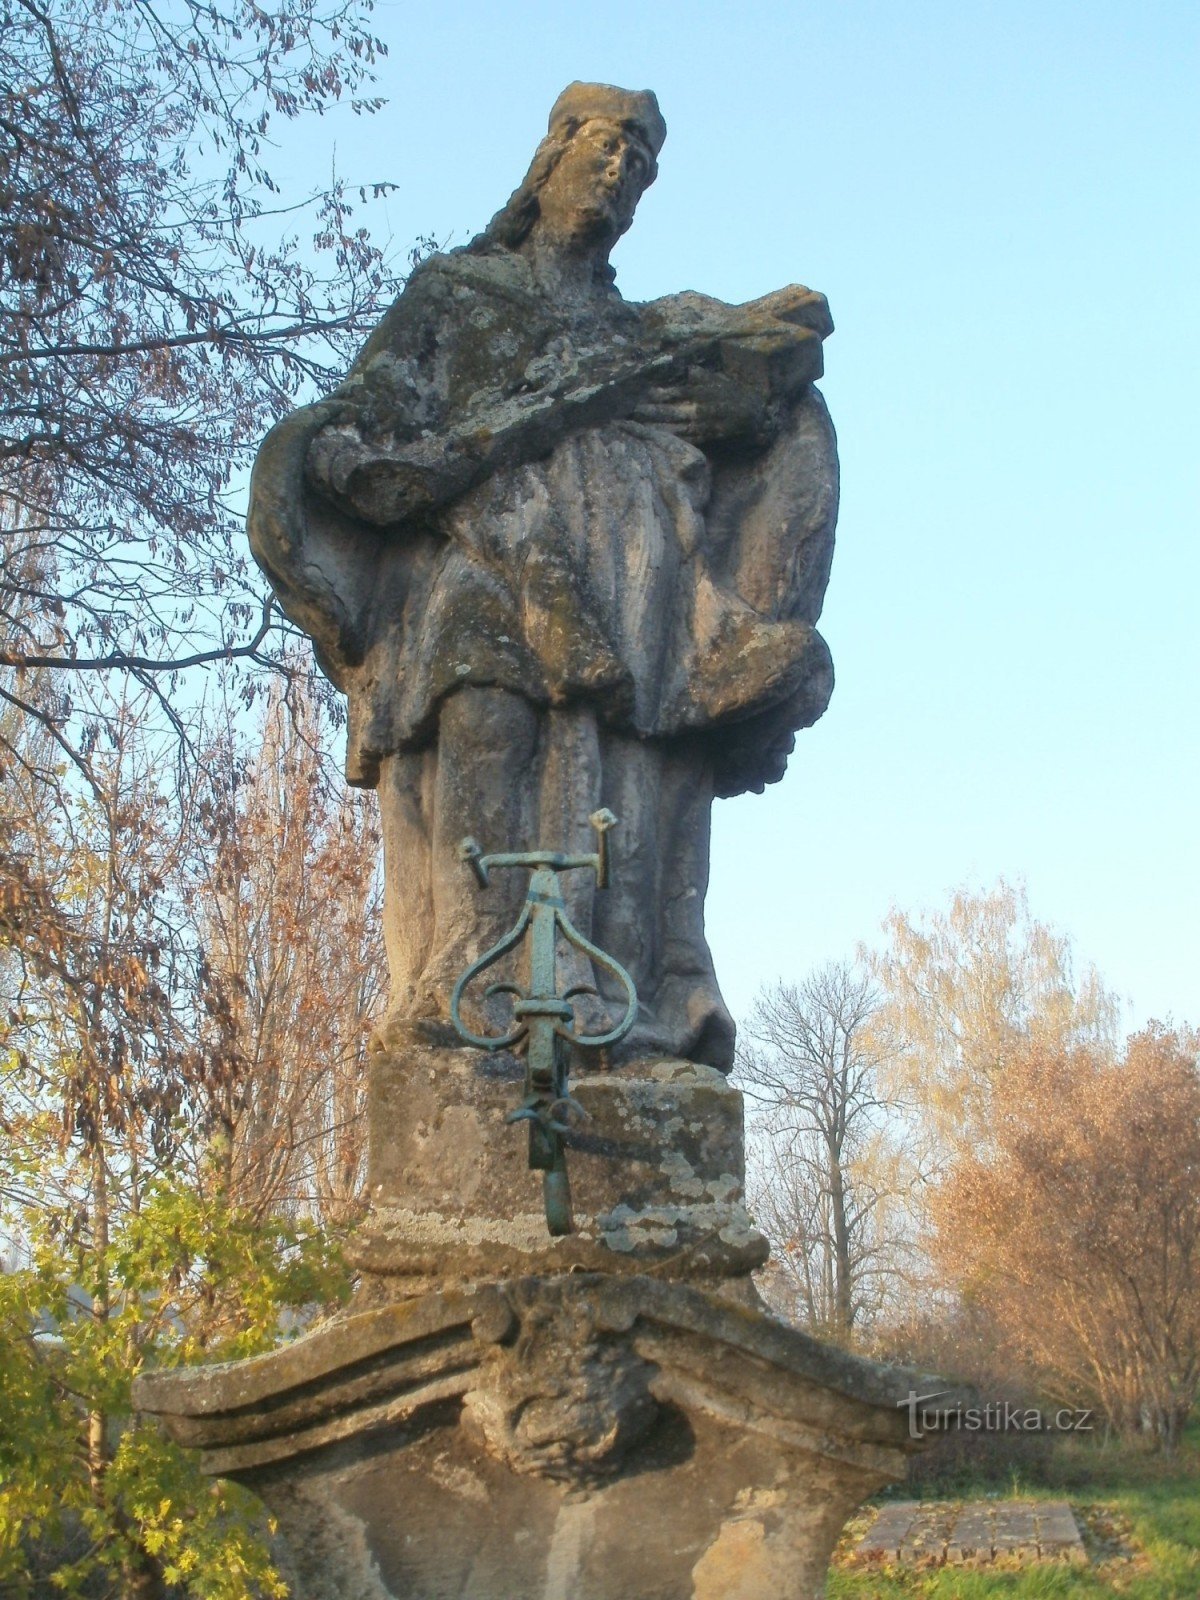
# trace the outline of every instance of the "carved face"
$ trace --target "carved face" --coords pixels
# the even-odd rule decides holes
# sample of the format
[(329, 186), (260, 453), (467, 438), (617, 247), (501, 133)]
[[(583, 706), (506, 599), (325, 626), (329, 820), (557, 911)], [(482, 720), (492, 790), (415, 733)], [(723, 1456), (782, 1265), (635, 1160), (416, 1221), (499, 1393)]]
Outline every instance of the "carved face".
[(619, 122), (598, 118), (587, 121), (575, 132), (563, 154), (539, 192), (539, 229), (552, 237), (576, 244), (611, 244), (628, 228), (651, 173), (651, 155), (642, 141)]

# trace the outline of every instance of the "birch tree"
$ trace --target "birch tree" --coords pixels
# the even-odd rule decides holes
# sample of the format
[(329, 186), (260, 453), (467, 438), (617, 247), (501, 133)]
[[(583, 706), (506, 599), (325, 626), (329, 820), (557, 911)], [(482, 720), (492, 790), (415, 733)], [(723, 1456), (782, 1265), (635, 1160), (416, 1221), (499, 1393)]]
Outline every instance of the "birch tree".
[(881, 952), (864, 953), (883, 997), (878, 1020), (897, 1044), (890, 1072), (898, 1095), (920, 1109), (919, 1130), (937, 1159), (988, 1139), (994, 1089), (1009, 1065), (1033, 1047), (1064, 1052), (1079, 1047), (1114, 1050), (1120, 1006), (1093, 966), (1078, 968), (1069, 938), (1033, 916), (1025, 889), (1000, 880), (992, 889), (977, 893), (961, 890), (952, 896), (948, 909), (915, 916), (893, 909), (883, 927), (888, 940)]

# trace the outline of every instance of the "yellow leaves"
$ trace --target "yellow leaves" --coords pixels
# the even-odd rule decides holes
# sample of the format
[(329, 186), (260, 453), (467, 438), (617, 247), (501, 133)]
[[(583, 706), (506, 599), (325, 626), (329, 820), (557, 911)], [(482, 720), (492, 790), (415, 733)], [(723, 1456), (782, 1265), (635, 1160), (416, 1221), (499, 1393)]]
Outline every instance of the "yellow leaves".
[[(177, 1584), (185, 1581), (188, 1575), (196, 1571), (199, 1565), (199, 1556), (194, 1549), (184, 1542), (179, 1549), (179, 1553), (171, 1563), (164, 1566), (164, 1578), (168, 1584)], [(172, 1531), (181, 1537), (184, 1531), (183, 1523), (178, 1521)]]
[(881, 1020), (902, 1046), (896, 1082), (903, 1093), (928, 1109), (934, 1131), (945, 1146), (968, 1145), (989, 1139), (993, 1086), (1032, 1044), (1059, 1053), (1086, 1044), (1111, 1043), (1116, 1023), (1116, 1002), (1090, 967), (1077, 981), (1070, 941), (1033, 917), (1024, 888), (1001, 880), (986, 892), (957, 891), (947, 910), (928, 913), (916, 920), (894, 909), (884, 925), (890, 943), (870, 964), (888, 999)]

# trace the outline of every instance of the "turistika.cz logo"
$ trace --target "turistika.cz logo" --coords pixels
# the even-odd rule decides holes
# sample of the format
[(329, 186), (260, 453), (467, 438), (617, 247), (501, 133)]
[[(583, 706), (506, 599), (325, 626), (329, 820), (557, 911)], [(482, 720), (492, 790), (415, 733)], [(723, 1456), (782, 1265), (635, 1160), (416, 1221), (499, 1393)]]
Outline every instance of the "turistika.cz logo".
[(898, 1408), (908, 1410), (910, 1438), (919, 1439), (932, 1432), (946, 1432), (955, 1429), (968, 1432), (1092, 1432), (1093, 1410), (1082, 1408), (1060, 1408), (1050, 1412), (1006, 1401), (993, 1401), (980, 1404), (965, 1404), (960, 1400), (949, 1399), (953, 1394), (952, 1390), (937, 1391), (922, 1395), (910, 1390), (906, 1399), (898, 1402)]

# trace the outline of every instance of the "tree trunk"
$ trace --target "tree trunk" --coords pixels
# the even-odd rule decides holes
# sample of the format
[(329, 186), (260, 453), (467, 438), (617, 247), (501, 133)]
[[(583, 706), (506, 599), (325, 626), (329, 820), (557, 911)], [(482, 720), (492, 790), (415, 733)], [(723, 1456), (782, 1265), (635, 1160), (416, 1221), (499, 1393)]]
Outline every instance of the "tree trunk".
[(851, 1334), (853, 1311), (849, 1229), (847, 1224), (845, 1186), (839, 1159), (831, 1152), (829, 1171), (834, 1262), (834, 1336), (840, 1342), (847, 1342)]
[[(98, 1092), (96, 1098), (96, 1141), (92, 1158), (91, 1232), (93, 1249), (97, 1261), (98, 1279), (92, 1301), (92, 1316), (97, 1323), (107, 1323), (110, 1310), (107, 1261), (109, 1246), (109, 1206), (106, 1162), (99, 1130), (101, 1126)], [(106, 1417), (102, 1410), (94, 1409), (89, 1412), (87, 1420), (87, 1455), (90, 1491), (94, 1503), (99, 1507), (104, 1502), (104, 1480), (108, 1462)]]

